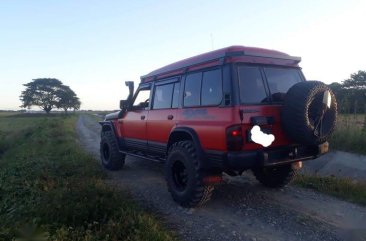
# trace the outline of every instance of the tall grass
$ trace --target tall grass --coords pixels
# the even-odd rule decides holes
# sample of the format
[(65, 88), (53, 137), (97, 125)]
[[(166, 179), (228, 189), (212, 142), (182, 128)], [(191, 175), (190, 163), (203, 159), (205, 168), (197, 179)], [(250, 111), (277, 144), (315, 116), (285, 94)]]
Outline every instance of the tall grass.
[(172, 234), (164, 229), (153, 215), (144, 211), (133, 202), (128, 195), (110, 187), (104, 182), (105, 175), (95, 160), (80, 149), (76, 141), (74, 129), (76, 117), (63, 117), (59, 115), (47, 117), (43, 116), (22, 116), (0, 117), (0, 240), (117, 240), (174, 240)]
[(334, 132), (330, 140), (330, 148), (334, 149), (346, 151), (353, 152), (361, 154), (366, 154), (366, 115), (360, 115), (339, 115), (338, 121)]

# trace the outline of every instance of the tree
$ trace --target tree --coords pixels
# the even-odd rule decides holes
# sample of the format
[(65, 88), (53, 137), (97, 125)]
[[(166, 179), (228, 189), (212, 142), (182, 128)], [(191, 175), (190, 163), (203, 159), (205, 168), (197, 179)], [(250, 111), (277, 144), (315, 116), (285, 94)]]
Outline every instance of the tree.
[(350, 78), (343, 81), (341, 84), (337, 83), (333, 83), (328, 86), (332, 89), (336, 96), (339, 104), (339, 110), (343, 113), (361, 113), (366, 111), (366, 71), (358, 71), (357, 73), (351, 74)]
[(350, 75), (352, 76), (348, 79), (344, 80), (342, 84), (344, 88), (349, 89), (362, 90), (366, 90), (366, 71), (361, 71), (361, 70), (356, 73)]
[(57, 108), (62, 108), (67, 114), (67, 110), (72, 108), (75, 110), (76, 110), (80, 108), (81, 103), (79, 99), (73, 90), (68, 86), (63, 85), (61, 88), (57, 93), (58, 97), (60, 98), (57, 104), (56, 103)]
[(26, 86), (26, 90), (22, 91), (20, 98), (22, 102), (21, 107), (25, 108), (29, 108), (32, 106), (38, 106), (42, 109), (48, 114), (53, 108), (61, 108), (67, 111), (67, 109), (72, 108), (76, 109), (80, 108), (80, 102), (74, 91), (68, 86), (63, 85), (61, 81), (57, 79), (53, 78), (39, 78), (37, 79), (33, 79), (33, 81), (23, 85)]
[(353, 105), (353, 111), (355, 114), (361, 111), (362, 113), (365, 109), (366, 103), (366, 71), (358, 71), (357, 73), (351, 74), (350, 78), (345, 80), (342, 84), (344, 88), (348, 93), (350, 97), (350, 101)]

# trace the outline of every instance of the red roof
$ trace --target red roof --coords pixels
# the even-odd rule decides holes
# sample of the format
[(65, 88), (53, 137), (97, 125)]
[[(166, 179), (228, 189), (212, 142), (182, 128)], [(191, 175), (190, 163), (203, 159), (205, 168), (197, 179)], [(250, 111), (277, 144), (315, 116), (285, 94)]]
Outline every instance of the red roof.
[(297, 67), (302, 58), (297, 57), (293, 57), (285, 53), (273, 50), (252, 47), (238, 46), (232, 46), (209, 52), (185, 59), (168, 65), (153, 71), (146, 75), (141, 77), (141, 81), (146, 82), (158, 78), (167, 77), (179, 74), (185, 71), (222, 64), (225, 62), (237, 62), (258, 63), (279, 65), (292, 66)]

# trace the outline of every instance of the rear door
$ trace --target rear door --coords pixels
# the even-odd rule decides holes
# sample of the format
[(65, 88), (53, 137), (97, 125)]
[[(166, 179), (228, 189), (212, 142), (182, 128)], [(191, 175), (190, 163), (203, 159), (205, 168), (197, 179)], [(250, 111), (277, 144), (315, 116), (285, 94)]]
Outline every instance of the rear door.
[(245, 138), (243, 149), (248, 150), (261, 148), (262, 146), (251, 141), (250, 136), (250, 131), (254, 125), (258, 125), (264, 133), (273, 134), (275, 138), (274, 142), (270, 145), (271, 147), (285, 145), (290, 143), (282, 129), (281, 124), (281, 110), (285, 95), (291, 86), (303, 80), (300, 70), (295, 68), (270, 67), (250, 65), (237, 65), (237, 74), (239, 86), (239, 99), (240, 103), (239, 112), (242, 118), (242, 128)]
[(176, 124), (177, 116), (176, 116), (178, 105), (179, 93), (180, 87), (180, 83), (178, 78), (174, 78), (167, 80), (156, 82), (154, 86), (154, 90), (152, 96), (152, 105), (149, 114), (147, 122), (147, 131), (148, 147), (149, 151), (155, 153), (160, 154), (164, 154), (166, 151), (167, 144), (171, 131)]

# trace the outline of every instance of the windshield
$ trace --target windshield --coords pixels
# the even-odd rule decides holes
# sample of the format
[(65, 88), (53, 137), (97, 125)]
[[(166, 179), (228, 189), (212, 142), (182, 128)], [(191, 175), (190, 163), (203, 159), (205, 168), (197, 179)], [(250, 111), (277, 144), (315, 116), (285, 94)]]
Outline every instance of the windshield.
[(255, 66), (244, 66), (238, 66), (238, 74), (239, 84), (240, 100), (242, 104), (261, 104), (273, 102), (283, 102), (285, 95), (290, 87), (299, 82), (303, 80), (301, 75), (300, 70), (292, 68), (267, 67)]

